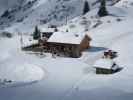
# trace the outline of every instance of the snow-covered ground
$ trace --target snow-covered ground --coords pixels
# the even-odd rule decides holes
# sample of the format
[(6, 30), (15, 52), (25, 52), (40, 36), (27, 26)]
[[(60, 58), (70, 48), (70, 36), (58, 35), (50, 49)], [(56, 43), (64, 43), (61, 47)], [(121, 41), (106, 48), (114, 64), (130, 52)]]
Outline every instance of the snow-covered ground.
[[(19, 41), (18, 37), (14, 37), (16, 38), (10, 39), (4, 38), (0, 40), (2, 46), (0, 48), (1, 52), (0, 59), (0, 87), (6, 87), (6, 83), (9, 83), (5, 81), (11, 81), (11, 83), (7, 85), (12, 85), (20, 83), (26, 83), (24, 84), (34, 82), (40, 80), (44, 77), (45, 77), (46, 73), (38, 66), (31, 63), (29, 63), (23, 58), (21, 58), (21, 54), (22, 54), (20, 50)], [(19, 48), (16, 48), (15, 46), (19, 46)], [(14, 46), (10, 46), (13, 45), (14, 45)]]
[[(22, 86), (18, 85), (9, 86), (4, 88), (0, 88), (0, 99), (3, 100), (45, 100), (43, 99), (50, 100), (132, 100), (133, 96), (133, 65), (132, 61), (133, 57), (132, 49), (133, 47), (132, 43), (133, 37), (133, 19), (132, 21), (133, 15), (132, 11), (133, 7), (132, 5), (133, 0), (122, 0), (112, 7), (108, 7), (109, 12), (111, 12), (112, 16), (102, 17), (104, 18), (99, 18), (95, 17), (97, 9), (94, 9), (87, 14), (85, 19), (81, 16), (75, 18), (68, 23), (68, 25), (60, 27), (59, 30), (64, 30), (68, 29), (71, 32), (83, 32), (87, 28), (90, 30), (86, 33), (92, 38), (91, 46), (93, 47), (91, 49), (84, 52), (82, 57), (77, 59), (71, 58), (59, 58), (61, 57), (52, 58), (51, 54), (38, 55), (38, 53), (34, 54), (33, 52), (27, 52), (21, 51), (20, 46), (21, 48), (20, 41), (20, 36), (15, 35), (13, 38), (0, 38), (0, 49), (1, 53), (0, 64), (0, 77), (2, 78), (6, 77), (7, 80), (14, 80), (18, 82)], [(96, 75), (93, 66), (98, 59), (102, 57), (104, 51), (109, 48), (114, 50), (118, 52), (118, 56), (115, 60), (119, 66), (123, 68), (120, 72), (110, 75)], [(32, 84), (32, 81), (36, 81), (34, 80), (38, 80), (38, 82)], [(83, 24), (84, 20), (87, 20), (87, 24)], [(24, 38), (28, 40), (30, 38), (26, 36)], [(128, 3), (124, 2), (126, 1), (131, 1)], [(25, 82), (27, 83), (25, 86)]]

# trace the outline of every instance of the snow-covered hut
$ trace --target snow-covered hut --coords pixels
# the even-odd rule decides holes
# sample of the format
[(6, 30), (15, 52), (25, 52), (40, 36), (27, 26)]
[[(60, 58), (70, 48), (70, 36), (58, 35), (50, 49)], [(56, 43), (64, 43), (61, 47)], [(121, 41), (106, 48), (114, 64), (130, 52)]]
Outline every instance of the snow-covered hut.
[(49, 47), (50, 47), (51, 51), (54, 51), (54, 53), (64, 53), (65, 56), (72, 57), (76, 58), (81, 56), (81, 52), (86, 49), (90, 47), (90, 43), (91, 39), (89, 36), (84, 33), (78, 33), (62, 32), (54, 32), (52, 36), (49, 38), (47, 42)]
[(96, 67), (96, 74), (111, 74), (117, 72), (118, 68), (118, 65), (114, 62), (116, 61), (112, 61), (114, 60), (107, 58), (102, 59), (104, 58), (97, 60), (93, 66), (95, 69)]

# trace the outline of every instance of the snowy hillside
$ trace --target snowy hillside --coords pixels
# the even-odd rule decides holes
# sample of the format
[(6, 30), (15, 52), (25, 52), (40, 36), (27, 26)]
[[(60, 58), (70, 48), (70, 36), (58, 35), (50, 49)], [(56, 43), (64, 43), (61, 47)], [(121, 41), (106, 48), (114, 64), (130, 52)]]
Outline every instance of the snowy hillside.
[[(92, 38), (91, 44), (91, 48), (83, 52), (82, 56), (79, 58), (75, 58), (53, 57), (51, 53), (46, 53), (42, 54), (33, 52), (26, 52), (21, 50), (21, 35), (14, 35), (11, 37), (4, 37), (0, 34), (0, 53), (1, 51), (0, 60), (0, 99), (3, 100), (68, 100), (133, 100), (133, 55), (132, 51), (133, 47), (132, 43), (133, 37), (133, 11), (132, 13), (133, 5), (133, 0), (122, 0), (111, 6), (107, 6), (107, 9), (110, 15), (103, 17), (98, 17), (97, 15), (99, 2), (92, 0), (88, 0), (90, 4), (93, 4), (90, 11), (86, 15), (82, 15), (83, 4), (83, 0), (23, 0), (23, 2), (20, 0), (17, 2), (14, 0), (14, 4), (9, 5), (9, 12), (12, 12), (9, 19), (6, 17), (1, 18), (0, 22), (2, 22), (1, 28), (7, 26), (9, 27), (4, 30), (8, 30), (10, 32), (28, 32), (32, 30), (36, 24), (43, 28), (50, 23), (59, 24), (63, 24), (57, 28), (61, 31), (65, 31), (67, 30), (71, 33), (77, 32), (82, 35), (83, 31)], [(111, 49), (118, 52), (118, 56), (113, 60), (123, 69), (118, 72), (113, 74), (107, 75), (99, 75), (95, 73), (95, 69), (93, 67), (96, 61), (97, 61), (103, 57), (103, 52), (109, 49)], [(25, 46), (27, 43), (28, 45), (32, 42), (30, 34), (23, 34), (24, 42)], [(66, 10), (63, 10), (64, 6), (69, 10), (67, 13), (70, 19), (66, 25), (65, 18)], [(44, 24), (46, 18), (49, 23)], [(22, 9), (19, 4), (17, 4), (21, 1)], [(1, 1), (4, 5), (6, 3)], [(15, 3), (17, 6), (13, 7)], [(108, 0), (111, 1), (111, 5), (113, 0)], [(60, 6), (64, 5), (63, 8)], [(18, 19), (25, 18), (22, 20)], [(6, 8), (0, 6), (4, 9)]]
[[(0, 29), (2, 30), (8, 27), (11, 32), (10, 28), (16, 31), (30, 31), (37, 25), (42, 25), (46, 26), (50, 24), (59, 25), (65, 24), (66, 22), (66, 17), (67, 19), (68, 20), (74, 18), (74, 17), (82, 15), (83, 12), (84, 0), (16, 0), (12, 1), (8, 0), (4, 0), (0, 1), (2, 2), (0, 7), (2, 8), (0, 11), (1, 12), (0, 15), (1, 15), (0, 20)], [(99, 1), (97, 0), (88, 0), (88, 2), (90, 6), (91, 9), (95, 8), (99, 6)], [(110, 6), (119, 0), (109, 0), (108, 3)], [(6, 7), (3, 7), (4, 6)]]

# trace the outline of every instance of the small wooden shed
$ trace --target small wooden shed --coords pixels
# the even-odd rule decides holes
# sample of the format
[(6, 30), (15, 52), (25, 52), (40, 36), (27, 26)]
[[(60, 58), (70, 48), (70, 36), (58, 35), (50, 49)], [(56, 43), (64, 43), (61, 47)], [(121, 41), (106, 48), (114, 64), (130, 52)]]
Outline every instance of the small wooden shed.
[(96, 74), (112, 74), (116, 72), (117, 72), (118, 69), (118, 65), (111, 59), (107, 58), (104, 58), (97, 60), (93, 66), (96, 70)]
[(61, 53), (65, 55), (65, 56), (77, 58), (81, 56), (83, 50), (84, 51), (86, 49), (90, 48), (90, 44), (91, 38), (87, 35), (84, 33), (78, 33), (62, 32), (54, 32), (56, 33), (52, 33), (54, 34), (48, 39), (47, 44), (51, 50), (51, 52), (59, 54), (61, 54)]

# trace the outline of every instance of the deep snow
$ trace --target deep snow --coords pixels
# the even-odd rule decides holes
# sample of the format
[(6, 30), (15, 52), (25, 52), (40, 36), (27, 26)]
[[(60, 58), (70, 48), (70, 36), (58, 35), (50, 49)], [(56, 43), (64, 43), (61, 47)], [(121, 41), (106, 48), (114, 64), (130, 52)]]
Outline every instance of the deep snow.
[[(31, 65), (39, 67), (43, 70), (45, 77), (40, 81), (36, 83), (26, 85), (22, 84), (21, 86), (4, 88), (0, 88), (0, 99), (5, 100), (45, 100), (43, 99), (50, 100), (108, 100), (132, 100), (133, 96), (133, 72), (132, 68), (133, 62), (132, 64), (133, 55), (132, 51), (133, 45), (132, 46), (133, 34), (133, 27), (132, 29), (133, 23), (132, 18), (133, 16), (131, 3), (125, 3), (125, 0), (121, 0), (121, 1), (112, 7), (108, 8), (113, 16), (109, 16), (101, 18), (93, 17), (91, 16), (96, 14), (97, 9), (94, 9), (84, 16), (86, 17), (88, 22), (87, 26), (82, 24), (83, 17), (81, 16), (75, 18), (68, 23), (68, 25), (60, 27), (59, 30), (64, 30), (68, 29), (71, 32), (84, 32), (85, 28), (87, 28), (90, 30), (86, 32), (92, 39), (92, 43), (91, 41), (92, 48), (83, 52), (83, 56), (79, 59), (69, 58), (59, 58), (61, 57), (52, 58), (51, 54), (44, 54), (43, 57), (38, 54), (23, 52), (20, 49), (19, 36), (15, 36), (11, 39), (0, 39), (0, 43), (1, 45), (0, 49), (3, 54), (0, 62), (4, 63), (5, 61), (11, 61), (12, 64), (20, 64), (22, 65), (26, 63)], [(119, 65), (119, 66), (123, 68), (120, 72), (110, 75), (96, 75), (93, 66), (98, 59), (102, 57), (103, 53), (107, 49), (112, 49), (118, 52), (118, 56), (115, 60)], [(98, 23), (101, 23), (97, 27), (93, 27)], [(25, 36), (25, 39), (29, 39), (29, 37)], [(73, 25), (77, 26), (72, 28), (72, 24)], [(133, 2), (132, 0), (129, 2)], [(9, 63), (5, 63), (7, 65)]]

